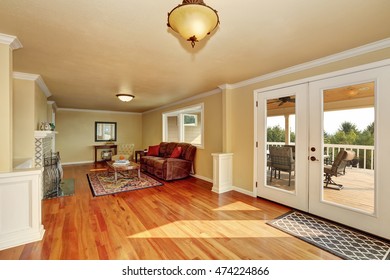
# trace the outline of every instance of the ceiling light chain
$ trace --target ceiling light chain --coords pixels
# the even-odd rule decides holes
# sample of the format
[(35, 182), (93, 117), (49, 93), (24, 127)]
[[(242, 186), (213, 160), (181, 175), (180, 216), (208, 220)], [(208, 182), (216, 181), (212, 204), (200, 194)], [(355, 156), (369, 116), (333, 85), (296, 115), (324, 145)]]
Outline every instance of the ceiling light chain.
[(185, 39), (191, 42), (191, 46), (194, 47), (196, 42), (198, 42), (208, 35), (217, 27), (219, 23), (219, 19), (217, 11), (205, 4), (203, 0), (183, 0), (182, 4), (179, 5), (171, 10), (168, 14), (168, 21), (167, 25), (173, 30), (181, 35)]

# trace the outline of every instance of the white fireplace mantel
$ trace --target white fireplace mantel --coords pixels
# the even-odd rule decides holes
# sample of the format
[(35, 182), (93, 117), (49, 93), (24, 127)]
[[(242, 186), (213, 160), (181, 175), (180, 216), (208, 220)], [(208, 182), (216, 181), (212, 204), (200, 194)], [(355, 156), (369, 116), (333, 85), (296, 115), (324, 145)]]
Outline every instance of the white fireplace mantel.
[(37, 130), (35, 131), (34, 132), (34, 137), (37, 138), (44, 138), (49, 137), (51, 138), (55, 136), (58, 132), (56, 131), (46, 130), (48, 131), (44, 130)]

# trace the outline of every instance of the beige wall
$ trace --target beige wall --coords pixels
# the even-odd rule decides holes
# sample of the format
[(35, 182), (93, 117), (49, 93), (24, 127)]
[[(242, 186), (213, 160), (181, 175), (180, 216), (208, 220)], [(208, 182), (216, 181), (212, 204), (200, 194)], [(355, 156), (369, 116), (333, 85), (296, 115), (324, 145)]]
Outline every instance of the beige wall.
[(194, 100), (193, 101), (171, 106), (155, 111), (143, 114), (143, 147), (146, 148), (151, 145), (159, 144), (162, 140), (162, 114), (173, 110), (201, 103), (204, 103), (204, 149), (197, 149), (195, 160), (195, 171), (197, 175), (211, 180), (213, 176), (212, 158), (211, 153), (222, 152), (222, 93), (218, 93), (212, 95)]
[(34, 97), (35, 113), (34, 117), (35, 127), (36, 131), (40, 122), (49, 122), (48, 115), (48, 108), (47, 99), (45, 95), (36, 82), (35, 85)]
[[(162, 141), (162, 113), (179, 108), (204, 102), (205, 121), (205, 144), (204, 149), (198, 149), (195, 164), (196, 174), (211, 179), (212, 175), (212, 160), (211, 153), (226, 151), (234, 153), (233, 164), (233, 185), (251, 192), (253, 188), (254, 167), (254, 104), (253, 91), (257, 89), (305, 78), (368, 63), (390, 58), (390, 48), (351, 58), (276, 78), (243, 87), (228, 90), (223, 94), (219, 93), (162, 109), (142, 114), (126, 114), (59, 110), (56, 115), (56, 129), (59, 133), (56, 137), (56, 146), (62, 157), (63, 163), (93, 161), (94, 155), (94, 121), (116, 121), (118, 125), (118, 142), (134, 143), (137, 149), (146, 148)], [(3, 121), (0, 126), (3, 130), (8, 128), (10, 118), (3, 115), (10, 111), (5, 106), (0, 112)], [(0, 43), (0, 61), (10, 61), (11, 57), (8, 45), (6, 52)], [(7, 83), (8, 77), (2, 68), (0, 75), (0, 84)], [(9, 139), (1, 138), (0, 147), (12, 147), (12, 143), (8, 143)], [(0, 100), (8, 102), (7, 92), (1, 87)], [(34, 123), (44, 115), (39, 106), (34, 117)], [(2, 161), (0, 165), (0, 172), (7, 163)], [(43, 104), (42, 100), (36, 100), (36, 103)], [(10, 62), (8, 69), (8, 73), (12, 66)]]
[(317, 67), (242, 87), (224, 89), (223, 93), (214, 95), (204, 99), (200, 99), (144, 114), (143, 117), (143, 141), (144, 147), (155, 144), (160, 142), (162, 138), (162, 113), (201, 102), (205, 102), (205, 150), (199, 149), (195, 162), (197, 174), (212, 179), (212, 164), (211, 153), (220, 152), (229, 152), (233, 153), (233, 185), (246, 191), (253, 192), (254, 174), (254, 149), (255, 145), (254, 116), (254, 90), (314, 76), (348, 68), (389, 58), (390, 58), (390, 48), (374, 52)]
[(95, 138), (94, 133), (95, 121), (113, 122), (117, 122), (117, 144), (124, 143), (133, 143), (136, 150), (142, 148), (142, 114), (119, 113), (94, 111), (64, 110), (58, 110), (56, 113), (56, 130), (58, 133), (56, 136), (56, 150), (60, 152), (62, 163), (71, 163), (92, 162), (94, 159), (94, 150), (93, 145), (103, 144), (99, 142), (94, 142)]
[(230, 129), (231, 152), (234, 153), (233, 164), (233, 185), (251, 192), (253, 189), (254, 167), (254, 147), (255, 143), (254, 138), (254, 90), (314, 76), (348, 68), (368, 63), (390, 58), (390, 48), (386, 49), (332, 63), (326, 65), (280, 77), (270, 80), (248, 86), (243, 87), (232, 90), (232, 104), (234, 104), (231, 109), (232, 113), (230, 117), (231, 122)]
[(14, 160), (29, 158), (34, 158), (35, 150), (34, 141), (34, 131), (39, 129), (38, 123), (42, 121), (43, 122), (48, 121), (47, 116), (47, 99), (46, 97), (38, 85), (34, 80), (13, 79), (13, 98), (14, 96), (13, 105), (13, 119), (14, 117), (13, 128)]
[(56, 110), (55, 105), (53, 101), (48, 101), (47, 104), (47, 121), (51, 123), (55, 123), (55, 114)]
[(14, 140), (14, 159), (34, 158), (34, 131), (36, 128), (34, 113), (34, 106), (32, 106), (34, 103), (34, 87), (35, 89), (34, 81), (30, 80), (26, 80), (14, 79), (14, 104), (13, 102), (14, 118), (13, 130)]
[(0, 172), (3, 171), (7, 172), (12, 170), (13, 150), (12, 117), (12, 51), (8, 44), (4, 44), (0, 43), (0, 128), (3, 136), (0, 139)]

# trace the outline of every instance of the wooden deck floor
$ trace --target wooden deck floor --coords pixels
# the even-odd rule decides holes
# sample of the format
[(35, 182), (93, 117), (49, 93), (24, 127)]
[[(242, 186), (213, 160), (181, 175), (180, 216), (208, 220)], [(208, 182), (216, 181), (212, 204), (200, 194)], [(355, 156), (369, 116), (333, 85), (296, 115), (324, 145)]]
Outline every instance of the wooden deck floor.
[(337, 177), (332, 177), (335, 182), (343, 185), (343, 188), (341, 190), (337, 190), (325, 188), (324, 191), (324, 200), (332, 202), (356, 209), (362, 210), (369, 213), (374, 213), (374, 198), (375, 194), (374, 183), (374, 170), (368, 170), (353, 168), (347, 168), (345, 175)]
[[(331, 177), (335, 182), (344, 186), (341, 190), (337, 190), (329, 188), (324, 188), (324, 200), (327, 201), (345, 206), (357, 209), (370, 213), (374, 213), (374, 198), (375, 194), (374, 183), (374, 170), (369, 170), (353, 168), (346, 168), (346, 174), (338, 177)], [(271, 184), (268, 180), (268, 184), (289, 191), (294, 191), (295, 187), (295, 179), (293, 173), (292, 178), (291, 185), (288, 187), (288, 174), (281, 172), (281, 179), (273, 178)]]
[(92, 196), (86, 174), (96, 166), (92, 165), (64, 166), (64, 178), (75, 178), (75, 195), (71, 196), (44, 200), (42, 204), (44, 226), (46, 231), (42, 241), (32, 243), (0, 251), (0, 259), (7, 260), (29, 259), (46, 260), (227, 260), (260, 260), (264, 259), (277, 260), (292, 259), (296, 260), (329, 259), (339, 259), (338, 257), (265, 224), (268, 220), (273, 219), (287, 212), (290, 208), (258, 198), (255, 198), (233, 191), (222, 194), (211, 193), (211, 184), (195, 178), (170, 182), (165, 182), (164, 186), (99, 197)]

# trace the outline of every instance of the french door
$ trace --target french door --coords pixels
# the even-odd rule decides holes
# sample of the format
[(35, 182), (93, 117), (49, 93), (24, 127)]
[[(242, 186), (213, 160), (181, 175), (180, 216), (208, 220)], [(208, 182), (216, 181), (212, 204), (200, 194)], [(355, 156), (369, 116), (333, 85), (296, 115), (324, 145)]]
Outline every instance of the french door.
[[(307, 158), (308, 154), (307, 150), (308, 142), (308, 100), (307, 96), (308, 92), (308, 84), (298, 85), (259, 93), (258, 102), (258, 171), (262, 170), (258, 174), (258, 195), (264, 198), (299, 209), (304, 211), (308, 211), (308, 163)], [(291, 146), (293, 153), (294, 168), (290, 173), (273, 170), (270, 164), (270, 146), (275, 146), (279, 147), (285, 145)]]
[[(390, 239), (390, 191), (387, 175), (390, 164), (390, 131), (388, 123), (390, 119), (390, 65), (366, 70), (361, 70), (350, 73), (345, 72), (336, 76), (307, 82), (297, 85), (257, 92), (258, 109), (257, 114), (257, 136), (258, 140), (257, 165), (258, 196), (338, 222), (370, 233)], [(290, 147), (294, 150), (294, 170), (290, 174), (287, 169), (272, 168), (269, 146)], [(334, 163), (338, 153), (347, 150), (355, 156), (346, 165), (329, 178), (328, 185), (324, 184), (325, 170)]]
[[(390, 112), (390, 66), (367, 70), (313, 82), (309, 84), (309, 132), (309, 194), (309, 212), (386, 238), (390, 239), (390, 192), (388, 175), (390, 166), (390, 132), (389, 128)], [(341, 149), (350, 150), (355, 154), (355, 165), (347, 166), (340, 176), (332, 176), (335, 181), (343, 186), (332, 185), (336, 188), (323, 188), (324, 164), (330, 159), (335, 158)], [(328, 122), (337, 122), (342, 120), (341, 126), (334, 135), (341, 138), (334, 140), (342, 144), (326, 144)], [(352, 119), (348, 115), (355, 115)]]

